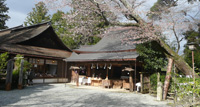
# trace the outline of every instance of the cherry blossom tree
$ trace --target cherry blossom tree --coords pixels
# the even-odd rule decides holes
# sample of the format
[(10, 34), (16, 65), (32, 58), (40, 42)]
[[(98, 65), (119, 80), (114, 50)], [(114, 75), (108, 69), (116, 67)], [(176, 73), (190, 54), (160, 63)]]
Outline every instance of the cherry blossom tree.
[[(175, 17), (176, 13), (174, 14), (168, 14), (174, 11), (169, 9), (177, 6), (179, 0), (162, 0), (166, 5), (161, 6), (165, 8), (157, 12), (151, 12), (158, 15), (160, 15), (165, 19), (162, 15), (165, 14), (171, 17), (171, 23), (161, 23), (157, 24), (158, 22), (154, 20), (150, 20), (142, 15), (146, 14), (147, 12), (143, 10), (141, 11), (137, 9), (146, 2), (145, 1), (135, 0), (68, 0), (44, 0), (45, 3), (51, 8), (55, 9), (68, 6), (74, 13), (64, 16), (69, 22), (74, 22), (78, 23), (77, 27), (73, 30), (78, 33), (85, 34), (83, 35), (89, 36), (93, 30), (93, 26), (97, 23), (103, 22), (106, 27), (98, 28), (101, 34), (106, 33), (105, 31), (109, 31), (114, 26), (121, 26), (119, 29), (127, 28), (128, 26), (131, 30), (127, 33), (124, 34), (122, 39), (124, 43), (134, 44), (143, 43), (149, 41), (156, 41), (161, 48), (165, 50), (165, 55), (169, 58), (168, 71), (166, 71), (170, 73), (173, 62), (174, 62), (177, 68), (186, 75), (189, 75), (192, 70), (190, 66), (185, 62), (183, 58), (179, 56), (177, 52), (170, 48), (168, 44), (164, 43), (166, 42), (161, 39), (163, 32), (164, 27), (168, 27), (171, 26), (175, 37), (178, 37), (177, 31), (176, 27), (178, 27), (177, 20)], [(187, 12), (186, 13), (187, 8), (180, 13), (178, 19), (183, 18), (180, 16), (186, 16)], [(176, 39), (178, 44), (180, 45), (180, 38)], [(186, 20), (181, 20), (180, 23), (189, 24), (183, 21)], [(188, 1), (184, 0), (186, 2), (196, 2), (192, 0)], [(181, 49), (178, 46), (177, 50)], [(171, 76), (168, 77), (168, 81)], [(171, 34), (167, 37), (172, 36)], [(182, 25), (180, 26), (187, 27)]]

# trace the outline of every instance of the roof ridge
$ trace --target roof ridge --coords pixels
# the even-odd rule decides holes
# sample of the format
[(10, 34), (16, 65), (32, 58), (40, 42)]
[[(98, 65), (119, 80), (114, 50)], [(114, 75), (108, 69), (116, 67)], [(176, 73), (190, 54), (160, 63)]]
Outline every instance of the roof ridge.
[(19, 28), (13, 29), (11, 30), (13, 31), (20, 30), (25, 28), (29, 28), (36, 27), (41, 25), (45, 25), (46, 24), (51, 26), (51, 21), (48, 21), (44, 22), (32, 25)]
[(21, 29), (34, 27), (46, 24), (49, 25), (51, 25), (51, 21), (47, 21), (40, 23), (28, 26), (23, 26), (23, 24), (21, 25), (10, 28), (5, 29), (1, 30), (0, 31), (1, 32), (11, 30), (11, 31), (20, 30)]
[(0, 32), (1, 32), (14, 29), (23, 27), (23, 25), (20, 25), (10, 28), (0, 30)]

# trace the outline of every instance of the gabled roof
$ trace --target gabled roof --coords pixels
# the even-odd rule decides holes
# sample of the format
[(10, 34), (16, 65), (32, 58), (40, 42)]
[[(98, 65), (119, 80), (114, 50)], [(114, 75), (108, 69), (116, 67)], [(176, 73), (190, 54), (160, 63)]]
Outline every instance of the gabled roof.
[(70, 57), (66, 59), (69, 62), (81, 62), (100, 61), (131, 61), (136, 60), (137, 56), (138, 58), (138, 54), (136, 51), (136, 45), (132, 45), (124, 44), (122, 42), (122, 38), (124, 34), (129, 32), (129, 31), (134, 29), (131, 27), (122, 27), (124, 28), (119, 27), (115, 27), (108, 32), (104, 34), (104, 37), (95, 45), (87, 47), (83, 47), (79, 49), (74, 50), (74, 51)]
[[(0, 51), (8, 51), (11, 53), (15, 53), (24, 54), (28, 55), (33, 54), (36, 56), (48, 56), (58, 58), (56, 57), (65, 58), (71, 56), (67, 53), (70, 53), (70, 55), (72, 51), (67, 47), (66, 47), (56, 34), (53, 29), (49, 21), (44, 23), (42, 23), (35, 25), (25, 27), (21, 26), (16, 27), (3, 30), (0, 31)], [(55, 47), (47, 46), (46, 47), (43, 45), (44, 43), (40, 41), (40, 44), (37, 45), (38, 42), (35, 41), (38, 40), (42, 40), (39, 38), (43, 38), (45, 40), (49, 40), (46, 38), (50, 38), (51, 36), (51, 40), (55, 43), (51, 43), (56, 46)], [(37, 44), (32, 45), (31, 43), (35, 43)], [(55, 48), (58, 47), (60, 48)], [(38, 51), (36, 50), (39, 49)]]
[[(0, 30), (0, 44), (15, 44), (31, 39), (37, 36), (46, 30), (51, 26), (46, 23), (44, 24), (40, 24), (32, 26), (26, 27), (21, 27), (14, 29), (11, 28), (7, 30), (1, 31)], [(3, 32), (9, 32), (3, 35), (1, 35), (1, 33), (5, 33)]]
[(95, 45), (87, 47), (84, 47), (79, 49), (75, 49), (74, 52), (81, 53), (95, 53), (102, 52), (100, 53), (105, 52), (115, 52), (131, 50), (135, 50), (136, 46), (134, 45), (123, 44), (122, 41), (123, 36), (121, 35), (125, 35), (124, 34), (129, 32), (129, 31), (134, 29), (131, 27), (114, 27), (116, 28), (112, 28), (109, 32), (105, 33), (103, 38)]

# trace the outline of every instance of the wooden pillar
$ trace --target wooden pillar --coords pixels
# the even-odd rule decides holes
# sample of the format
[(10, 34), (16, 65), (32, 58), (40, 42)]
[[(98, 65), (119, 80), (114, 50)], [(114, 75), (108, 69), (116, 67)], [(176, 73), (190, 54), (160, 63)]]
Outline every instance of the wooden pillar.
[(134, 74), (135, 72), (134, 79), (134, 89), (136, 92), (136, 79), (137, 67), (137, 62), (135, 60), (135, 65)]
[(12, 77), (13, 67), (14, 61), (13, 60), (9, 60), (7, 65), (7, 69), (6, 82), (6, 91), (12, 90), (11, 89)]
[[(68, 67), (68, 63), (66, 62), (65, 62), (65, 81), (64, 79), (65, 83), (65, 86), (66, 88), (67, 78)], [(69, 79), (69, 78), (68, 77), (68, 79)]]
[(90, 77), (91, 77), (91, 68), (89, 64), (87, 66), (87, 76)]
[(143, 73), (140, 73), (140, 77), (141, 87), (141, 93), (143, 93)]
[(76, 85), (79, 86), (79, 70), (77, 70), (77, 78)]
[(109, 68), (107, 66), (106, 78), (107, 81), (108, 79), (108, 74)]
[(18, 87), (18, 89), (22, 89), (23, 87), (23, 69), (24, 63), (24, 59), (21, 59), (21, 67), (19, 73)]
[(133, 71), (128, 72), (130, 73), (129, 78), (130, 90), (130, 92), (133, 92)]

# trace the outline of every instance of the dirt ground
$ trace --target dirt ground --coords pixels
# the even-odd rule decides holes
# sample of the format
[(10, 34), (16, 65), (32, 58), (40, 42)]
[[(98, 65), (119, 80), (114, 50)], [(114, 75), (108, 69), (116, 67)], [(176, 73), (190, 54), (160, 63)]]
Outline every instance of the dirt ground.
[(71, 84), (34, 84), (36, 85), (26, 87), (22, 90), (18, 90), (6, 91), (0, 90), (0, 106), (13, 106), (28, 107), (32, 106), (32, 107), (36, 106), (47, 107), (96, 107), (167, 107), (167, 103), (169, 103), (169, 101), (156, 101), (156, 98), (147, 94), (142, 94), (133, 92), (133, 93), (120, 89), (104, 89), (100, 87), (82, 86), (77, 87)]

